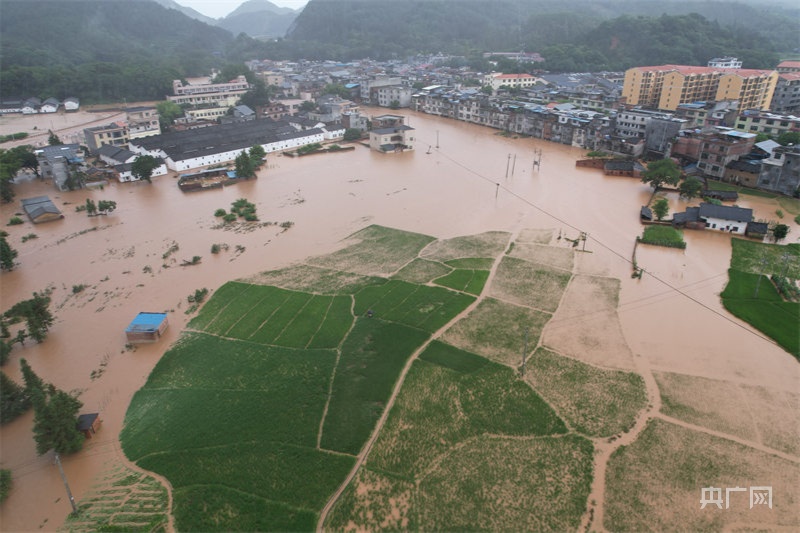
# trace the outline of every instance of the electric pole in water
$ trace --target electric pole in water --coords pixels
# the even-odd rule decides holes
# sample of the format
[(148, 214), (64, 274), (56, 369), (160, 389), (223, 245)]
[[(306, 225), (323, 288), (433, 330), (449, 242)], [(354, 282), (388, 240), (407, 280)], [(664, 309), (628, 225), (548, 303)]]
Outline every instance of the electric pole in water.
[(78, 513), (78, 509), (77, 507), (69, 486), (62, 466), (59, 453), (55, 453), (55, 462), (58, 467), (60, 474), (66, 490), (68, 498), (72, 507), (74, 515)]

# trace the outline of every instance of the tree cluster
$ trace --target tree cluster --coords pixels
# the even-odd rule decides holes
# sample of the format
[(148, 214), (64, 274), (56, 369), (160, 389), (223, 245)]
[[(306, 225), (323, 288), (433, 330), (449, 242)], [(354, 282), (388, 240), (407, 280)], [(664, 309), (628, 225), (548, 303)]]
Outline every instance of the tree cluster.
[(37, 454), (42, 455), (52, 450), (57, 454), (67, 454), (79, 451), (83, 444), (84, 438), (77, 428), (77, 417), (82, 404), (78, 399), (50, 384), (44, 382), (31, 368), (25, 359), (20, 360), (26, 390), (30, 397), (34, 410), (34, 437)]
[(27, 145), (15, 147), (7, 150), (0, 148), (0, 200), (4, 203), (12, 202), (15, 195), (12, 187), (14, 178), (20, 170), (27, 169), (38, 175), (39, 166), (38, 161), (35, 155), (33, 146)]
[(85, 203), (85, 210), (89, 216), (106, 215), (116, 209), (116, 201), (100, 200), (96, 203), (91, 199), (87, 199)]
[[(0, 317), (0, 364), (5, 364), (12, 347), (16, 342), (24, 345), (25, 339), (30, 338), (39, 343), (44, 341), (50, 328), (55, 320), (49, 309), (50, 295), (33, 292), (33, 298), (19, 302), (13, 306)], [(27, 329), (18, 329), (16, 336), (12, 338), (9, 329), (9, 325), (23, 320), (26, 322)]]
[(6, 238), (7, 234), (3, 231), (0, 235), (0, 270), (13, 270), (18, 252), (9, 245)]
[(243, 178), (248, 178), (256, 176), (256, 171), (263, 163), (264, 158), (266, 155), (264, 148), (260, 145), (254, 145), (249, 151), (243, 150), (235, 159), (235, 169), (238, 177)]

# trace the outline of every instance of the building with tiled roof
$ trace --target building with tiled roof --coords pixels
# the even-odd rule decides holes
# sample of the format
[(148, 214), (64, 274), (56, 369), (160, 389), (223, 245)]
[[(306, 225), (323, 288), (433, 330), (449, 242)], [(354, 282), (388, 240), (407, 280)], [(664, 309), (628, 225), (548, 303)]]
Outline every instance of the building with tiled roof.
[(786, 60), (788, 61), (783, 61), (777, 66), (776, 70), (780, 73), (800, 72), (800, 61), (790, 61)]
[(800, 116), (800, 71), (795, 72), (787, 72), (779, 73), (779, 77), (770, 107), (773, 112), (783, 114), (790, 114)]
[(682, 104), (700, 101), (712, 101), (735, 100), (739, 101), (739, 110), (750, 109), (768, 109), (778, 80), (778, 72), (770, 70), (742, 69), (725, 69), (710, 67), (676, 65), (634, 67), (626, 71), (623, 87), (622, 95), (627, 105), (636, 105), (650, 108), (673, 111)]

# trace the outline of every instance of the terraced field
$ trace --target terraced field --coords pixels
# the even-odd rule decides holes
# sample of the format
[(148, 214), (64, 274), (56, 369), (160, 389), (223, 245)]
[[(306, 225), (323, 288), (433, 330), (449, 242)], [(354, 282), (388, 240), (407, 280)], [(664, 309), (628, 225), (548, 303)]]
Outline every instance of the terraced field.
[[(309, 531), (319, 527), (335, 531), (425, 530), (591, 530), (598, 511), (600, 525), (611, 530), (663, 530), (680, 523), (690, 529), (717, 529), (745, 522), (741, 512), (730, 519), (697, 512), (698, 486), (747, 479), (771, 481), (785, 496), (798, 478), (796, 427), (778, 427), (797, 410), (798, 395), (639, 368), (624, 340), (616, 313), (620, 281), (573, 272), (573, 249), (553, 241), (553, 230), (524, 230), (516, 243), (503, 231), (444, 240), (373, 226), (351, 236), (342, 250), (290, 268), (264, 273), (222, 286), (193, 319), (179, 341), (165, 354), (131, 404), (121, 438), (125, 454), (140, 466), (166, 477), (173, 488), (173, 512), (177, 530), (226, 531)], [(739, 398), (740, 412), (785, 403), (787, 410), (749, 424), (727, 412), (716, 394)], [(798, 524), (794, 499), (773, 516), (760, 516), (771, 528)], [(128, 515), (112, 519), (100, 511), (104, 521), (127, 524)]]

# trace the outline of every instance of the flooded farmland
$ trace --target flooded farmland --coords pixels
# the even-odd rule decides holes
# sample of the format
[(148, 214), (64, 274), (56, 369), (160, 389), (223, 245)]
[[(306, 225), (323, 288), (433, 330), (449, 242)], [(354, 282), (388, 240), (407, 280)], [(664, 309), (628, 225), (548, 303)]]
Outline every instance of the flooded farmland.
[[(10, 245), (19, 252), (16, 270), (0, 274), (0, 307), (4, 310), (38, 290), (52, 289), (51, 310), (57, 319), (44, 343), (16, 346), (4, 371), (20, 383), (19, 360), (23, 356), (42, 378), (67, 391), (79, 391), (85, 412), (101, 412), (103, 427), (81, 452), (63, 461), (75, 499), (80, 499), (110, 464), (124, 460), (117, 439), (130, 398), (189, 319), (187, 297), (201, 287), (214, 291), (225, 282), (336, 250), (346, 236), (372, 223), (445, 238), (494, 230), (515, 233), (527, 228), (552, 229), (565, 238), (576, 239), (582, 231), (589, 235), (578, 261), (581, 272), (621, 279), (618, 312), (624, 338), (635, 358), (652, 371), (680, 374), (793, 393), (798, 390), (800, 375), (796, 359), (723, 310), (718, 295), (726, 283), (731, 250), (729, 235), (686, 231), (686, 251), (639, 246), (636, 260), (648, 273), (640, 280), (630, 278), (634, 237), (642, 233), (637, 214), (652, 192), (649, 187), (631, 178), (603, 176), (600, 171), (574, 168), (583, 150), (530, 139), (505, 138), (492, 129), (406, 112), (414, 132), (416, 151), (381, 155), (359, 145), (355, 151), (293, 158), (272, 154), (256, 179), (222, 189), (191, 193), (180, 192), (175, 175), (156, 177), (152, 183), (111, 184), (103, 189), (59, 192), (48, 182), (22, 179), (15, 189), (17, 202), (0, 207), (3, 224), (20, 211), (18, 199), (48, 194), (66, 218), (39, 225), (4, 226)], [(1, 531), (56, 530), (71, 510), (51, 455), (35, 456), (30, 412), (0, 429), (0, 463), (13, 471), (14, 489), (2, 508)], [(170, 328), (157, 344), (126, 347), (124, 328), (139, 311), (169, 311)], [(213, 213), (242, 197), (257, 205), (259, 225), (221, 226)], [(117, 209), (107, 216), (90, 217), (74, 210), (87, 199), (116, 201)], [(772, 219), (778, 206), (773, 200), (744, 196), (738, 205), (754, 208), (756, 218)], [(571, 335), (576, 324), (593, 318), (580, 312), (559, 319), (548, 334)], [(11, 118), (3, 119), (1, 134), (22, 131)], [(797, 427), (797, 412), (785, 409), (787, 425)], [(800, 236), (800, 227), (791, 222), (790, 241)], [(671, 197), (671, 209), (683, 210), (685, 203)], [(539, 168), (533, 165), (535, 150), (543, 151)], [(227, 245), (217, 255), (210, 252), (213, 244)], [(182, 266), (196, 256), (202, 257), (198, 264)], [(50, 127), (46, 117), (38, 129)]]

